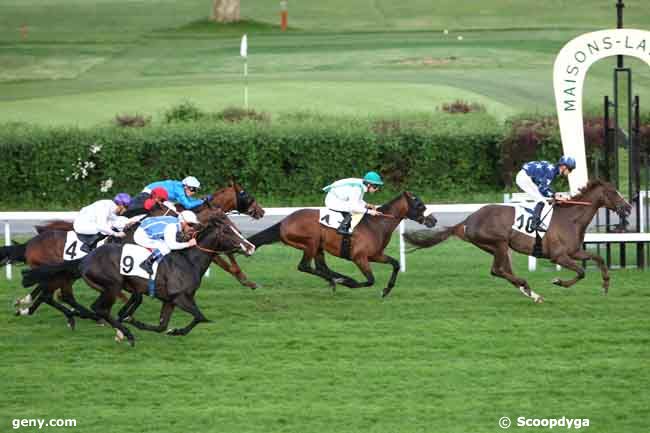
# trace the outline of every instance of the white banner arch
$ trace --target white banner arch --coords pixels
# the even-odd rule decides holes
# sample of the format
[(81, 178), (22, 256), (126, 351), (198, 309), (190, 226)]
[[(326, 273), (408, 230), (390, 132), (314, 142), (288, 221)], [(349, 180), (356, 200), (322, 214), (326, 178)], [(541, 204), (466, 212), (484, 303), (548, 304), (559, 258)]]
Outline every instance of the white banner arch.
[(650, 31), (634, 29), (610, 29), (583, 34), (567, 43), (561, 50), (556, 58), (554, 65), (554, 75), (553, 79), (557, 111), (564, 154), (576, 157), (577, 166), (569, 178), (571, 192), (576, 193), (578, 189), (586, 184), (588, 180), (586, 153), (584, 139), (582, 103), (583, 95), (583, 87), (587, 71), (593, 63), (604, 58), (617, 55), (631, 56), (641, 59), (650, 66)]

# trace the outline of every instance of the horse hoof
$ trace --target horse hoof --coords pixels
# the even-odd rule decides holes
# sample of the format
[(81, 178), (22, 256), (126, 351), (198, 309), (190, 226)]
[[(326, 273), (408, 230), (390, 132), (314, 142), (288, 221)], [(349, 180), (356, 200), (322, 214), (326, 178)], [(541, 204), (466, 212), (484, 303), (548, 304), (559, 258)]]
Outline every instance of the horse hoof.
[(552, 284), (560, 286), (562, 285), (561, 282), (562, 281), (558, 278), (554, 278), (552, 281)]
[(382, 298), (384, 298), (389, 295), (392, 290), (392, 288), (387, 288), (389, 287), (385, 288), (384, 288), (382, 292)]
[(74, 317), (69, 317), (67, 326), (73, 331), (75, 330), (76, 324)]
[(538, 298), (533, 301), (538, 304), (544, 303), (544, 298), (541, 296), (538, 297)]

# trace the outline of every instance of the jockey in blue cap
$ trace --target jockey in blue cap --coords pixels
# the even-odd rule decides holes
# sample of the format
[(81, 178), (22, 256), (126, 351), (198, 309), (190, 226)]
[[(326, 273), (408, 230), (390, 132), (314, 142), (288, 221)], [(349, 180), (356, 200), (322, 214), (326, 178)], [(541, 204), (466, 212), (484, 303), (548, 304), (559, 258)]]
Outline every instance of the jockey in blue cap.
[(525, 192), (530, 196), (537, 201), (534, 212), (532, 226), (533, 230), (540, 230), (541, 220), (541, 213), (545, 203), (550, 197), (560, 201), (568, 200), (559, 194), (555, 193), (551, 187), (551, 183), (558, 175), (567, 176), (576, 166), (576, 162), (574, 158), (569, 156), (562, 156), (555, 165), (546, 161), (532, 161), (525, 164), (516, 176), (516, 184)]
[(378, 215), (377, 206), (366, 203), (363, 199), (365, 192), (374, 193), (384, 184), (381, 177), (377, 172), (371, 171), (364, 175), (363, 179), (353, 178), (348, 178), (336, 181), (322, 189), (327, 193), (325, 203), (326, 207), (332, 210), (340, 212), (344, 217), (337, 231), (340, 235), (350, 235), (350, 228), (352, 220), (352, 213), (363, 213), (367, 212), (372, 215)]
[(187, 176), (182, 181), (174, 180), (166, 180), (153, 182), (146, 186), (134, 199), (127, 213), (128, 216), (133, 216), (146, 210), (145, 203), (148, 199), (152, 198), (152, 192), (157, 188), (163, 188), (167, 191), (169, 201), (180, 204), (183, 208), (189, 210), (197, 208), (205, 202), (211, 200), (212, 196), (208, 195), (200, 199), (192, 198), (202, 186), (195, 176)]
[(119, 216), (123, 214), (131, 202), (131, 198), (129, 194), (125, 193), (120, 193), (115, 196), (113, 200), (99, 200), (81, 209), (73, 224), (74, 230), (83, 244), (80, 249), (85, 252), (90, 252), (98, 241), (107, 236), (123, 237), (126, 235), (121, 231), (124, 227), (125, 223)]

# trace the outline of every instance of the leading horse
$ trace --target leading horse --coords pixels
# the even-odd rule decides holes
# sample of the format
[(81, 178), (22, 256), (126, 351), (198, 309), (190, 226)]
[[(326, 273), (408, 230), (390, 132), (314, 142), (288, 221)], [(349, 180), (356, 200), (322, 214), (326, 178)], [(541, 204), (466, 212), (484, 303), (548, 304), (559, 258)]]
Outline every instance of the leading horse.
[[(399, 261), (383, 253), (393, 232), (405, 217), (432, 228), (437, 222), (433, 215), (425, 216), (426, 208), (422, 201), (411, 192), (405, 192), (378, 208), (379, 215), (373, 216), (366, 214), (351, 235), (349, 253), (343, 250), (342, 245), (343, 236), (334, 229), (323, 226), (319, 221), (319, 211), (314, 209), (302, 209), (293, 213), (275, 225), (247, 239), (257, 247), (279, 241), (303, 251), (303, 256), (298, 266), (298, 270), (315, 275), (327, 280), (334, 291), (337, 283), (353, 288), (372, 286), (375, 280), (369, 262), (388, 263), (394, 268), (387, 285), (381, 296), (386, 297), (394, 287), (399, 269)], [(361, 283), (349, 277), (330, 270), (325, 261), (324, 250), (337, 257), (348, 258), (356, 264), (366, 278), (365, 282)], [(310, 265), (315, 259), (315, 269)]]
[[(564, 287), (570, 287), (585, 276), (585, 271), (574, 260), (595, 260), (601, 271), (604, 293), (608, 291), (610, 278), (602, 257), (582, 249), (586, 229), (598, 210), (603, 207), (614, 211), (623, 218), (630, 214), (631, 206), (611, 184), (600, 180), (592, 180), (579, 193), (566, 204), (559, 201), (555, 203), (555, 208), (546, 234), (542, 240), (542, 257), (549, 259), (556, 264), (576, 272), (576, 278), (567, 281), (556, 279), (552, 283)], [(543, 297), (534, 292), (525, 280), (513, 274), (510, 249), (528, 255), (533, 255), (535, 238), (520, 233), (513, 229), (515, 210), (513, 206), (497, 205), (489, 205), (481, 208), (460, 223), (439, 231), (421, 231), (406, 233), (405, 238), (409, 243), (419, 248), (432, 247), (444, 241), (453, 235), (478, 247), (494, 256), (491, 274), (505, 279), (518, 288), (522, 293), (537, 303), (543, 302)]]

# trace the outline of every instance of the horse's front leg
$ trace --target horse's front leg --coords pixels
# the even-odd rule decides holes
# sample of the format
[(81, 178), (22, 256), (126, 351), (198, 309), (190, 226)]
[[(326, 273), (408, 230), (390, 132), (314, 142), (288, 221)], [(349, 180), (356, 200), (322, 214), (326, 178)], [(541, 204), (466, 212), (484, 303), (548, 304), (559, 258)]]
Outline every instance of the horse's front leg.
[(193, 320), (184, 328), (174, 328), (167, 331), (167, 335), (180, 336), (187, 335), (196, 325), (202, 322), (211, 322), (203, 314), (198, 307), (193, 297), (187, 294), (182, 294), (174, 298), (173, 302), (180, 308), (193, 316)]
[(601, 272), (603, 282), (603, 286), (604, 294), (607, 295), (610, 283), (610, 279), (607, 267), (603, 258), (595, 254), (593, 254), (583, 250), (577, 250), (572, 256), (573, 259), (578, 260), (586, 260), (590, 259), (596, 262)]
[(568, 269), (572, 270), (578, 274), (574, 279), (568, 280), (562, 280), (559, 278), (555, 278), (552, 283), (566, 288), (570, 287), (580, 280), (585, 277), (585, 272), (583, 268), (578, 265), (575, 261), (568, 256), (569, 255), (564, 254), (551, 260), (552, 262), (561, 266)]
[(214, 256), (213, 261), (215, 263), (227, 272), (231, 274), (235, 278), (243, 285), (252, 289), (256, 289), (258, 286), (255, 282), (249, 281), (247, 276), (241, 271), (241, 269), (232, 254), (228, 254), (228, 256), (230, 263), (226, 262), (222, 257), (218, 255)]
[(382, 297), (386, 297), (392, 290), (395, 285), (396, 281), (400, 268), (400, 263), (395, 259), (387, 255), (383, 254), (378, 257), (373, 259), (374, 262), (381, 263), (385, 263), (390, 264), (393, 268), (391, 276), (387, 285), (383, 290)]

